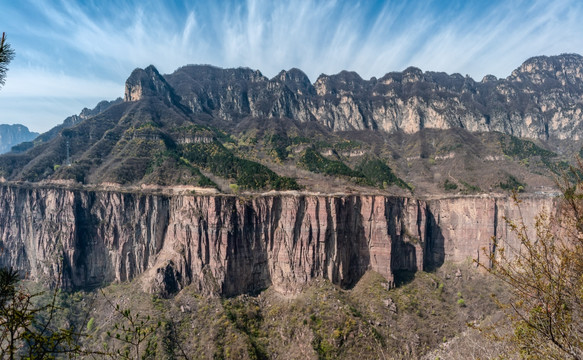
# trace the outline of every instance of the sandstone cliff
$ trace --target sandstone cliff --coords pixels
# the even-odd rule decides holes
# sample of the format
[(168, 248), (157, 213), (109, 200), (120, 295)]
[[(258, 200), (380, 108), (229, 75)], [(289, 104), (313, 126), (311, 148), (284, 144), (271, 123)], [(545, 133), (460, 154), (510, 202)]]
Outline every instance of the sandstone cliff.
[[(211, 196), (163, 195), (3, 185), (0, 189), (0, 266), (14, 266), (30, 278), (53, 284), (60, 282), (69, 288), (86, 288), (117, 281), (127, 281), (142, 275), (146, 289), (165, 295), (172, 294), (188, 284), (195, 284), (203, 291), (232, 295), (256, 291), (271, 286), (283, 293), (294, 293), (313, 278), (324, 277), (341, 286), (351, 286), (369, 269), (376, 270), (392, 283), (401, 270), (417, 271), (441, 265), (445, 261), (459, 262), (479, 257), (481, 248), (493, 250), (491, 236), (507, 237), (507, 228), (502, 216), (518, 217), (517, 209), (508, 198), (466, 197), (423, 201), (406, 198), (375, 196), (325, 196), (306, 194), (266, 195), (247, 199), (230, 196)], [(549, 198), (528, 198), (522, 204), (522, 213), (528, 220), (541, 210), (552, 207), (553, 200)]]

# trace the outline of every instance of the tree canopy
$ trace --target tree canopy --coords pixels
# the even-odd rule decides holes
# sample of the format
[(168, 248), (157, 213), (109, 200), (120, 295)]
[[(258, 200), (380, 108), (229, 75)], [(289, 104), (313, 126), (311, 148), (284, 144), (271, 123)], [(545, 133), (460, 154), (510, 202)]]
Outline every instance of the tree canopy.
[(0, 41), (0, 87), (5, 84), (6, 73), (8, 69), (9, 64), (14, 57), (14, 52), (10, 45), (6, 40), (6, 36), (4, 32)]
[[(508, 225), (517, 239), (518, 243), (496, 238), (496, 251), (490, 254), (491, 266), (480, 264), (492, 274), (508, 284), (511, 294), (510, 301), (499, 300), (499, 304), (508, 310), (513, 332), (511, 340), (516, 346), (523, 358), (556, 358), (583, 359), (583, 165), (580, 160), (578, 166), (571, 168), (570, 173), (564, 176), (560, 183), (562, 194), (554, 211), (538, 215), (536, 219), (534, 229), (529, 229), (522, 219), (506, 219)], [(516, 203), (520, 207), (520, 200), (515, 196)]]

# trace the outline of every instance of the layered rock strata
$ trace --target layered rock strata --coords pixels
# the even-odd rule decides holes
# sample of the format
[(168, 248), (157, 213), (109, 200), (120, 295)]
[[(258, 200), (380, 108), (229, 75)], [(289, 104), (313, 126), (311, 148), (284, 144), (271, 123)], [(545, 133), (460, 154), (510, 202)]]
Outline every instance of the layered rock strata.
[[(480, 250), (493, 251), (492, 235), (512, 240), (503, 217), (517, 218), (520, 214), (510, 198), (465, 197), (423, 201), (414, 199), (373, 195), (328, 196), (306, 194), (266, 195), (253, 197), (165, 195), (0, 185), (0, 266), (15, 267), (29, 278), (72, 288), (85, 288), (142, 277), (148, 290), (169, 295), (190, 284), (195, 284), (203, 291), (231, 295), (258, 291), (271, 286), (283, 293), (294, 293), (313, 278), (322, 277), (342, 286), (351, 286), (369, 269), (377, 271), (392, 283), (401, 270), (417, 271), (441, 265), (445, 261), (459, 262), (483, 256)], [(525, 219), (532, 219), (540, 210), (553, 208), (552, 198), (529, 198), (522, 201), (521, 210)]]

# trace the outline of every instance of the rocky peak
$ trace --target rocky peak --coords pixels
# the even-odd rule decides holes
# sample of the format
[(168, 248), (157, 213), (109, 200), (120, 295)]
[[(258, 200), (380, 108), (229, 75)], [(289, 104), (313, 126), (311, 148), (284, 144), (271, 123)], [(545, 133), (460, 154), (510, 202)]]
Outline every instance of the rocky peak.
[(280, 82), (284, 84), (294, 92), (299, 95), (314, 94), (315, 90), (309, 79), (306, 74), (302, 71), (296, 68), (293, 68), (287, 71), (283, 70), (272, 80)]
[(106, 110), (112, 106), (120, 103), (124, 101), (120, 98), (115, 99), (117, 100), (109, 101), (105, 101), (105, 100), (98, 103), (93, 109), (85, 108), (80, 112), (79, 117), (84, 120), (91, 117), (99, 114)]
[(496, 76), (489, 74), (484, 76), (481, 82), (484, 83), (493, 83), (497, 81), (498, 81), (498, 78)]
[(83, 121), (85, 119), (79, 115), (77, 115), (75, 114), (68, 117), (64, 120), (63, 125), (66, 127), (71, 127)]
[(235, 82), (262, 82), (267, 80), (259, 70), (254, 70), (244, 67), (224, 69), (222, 68), (210, 65), (187, 65), (178, 69), (172, 74), (166, 76), (166, 78), (176, 81), (178, 77), (185, 77), (195, 82), (203, 84), (211, 82), (216, 83), (216, 85), (225, 86), (228, 84), (226, 83), (232, 84)]
[(328, 87), (329, 80), (329, 76), (324, 74), (321, 74), (318, 78), (314, 84), (314, 88), (316, 89), (317, 95), (321, 96), (325, 95), (329, 93), (329, 85)]
[(566, 54), (558, 56), (530, 58), (507, 78), (498, 79), (488, 74), (480, 83), (458, 73), (426, 72), (411, 66), (400, 72), (391, 72), (376, 80), (364, 80), (356, 72), (344, 71), (334, 75), (321, 74), (313, 85), (302, 71), (294, 68), (281, 72), (270, 81), (258, 71), (247, 68), (225, 69), (207, 65), (189, 65), (162, 77), (154, 67), (135, 70), (127, 81), (125, 101), (133, 101), (152, 95), (165, 97), (194, 113), (202, 113), (230, 122), (236, 122), (248, 116), (272, 118), (291, 118), (302, 122), (314, 120), (334, 131), (353, 129), (382, 129), (388, 133), (400, 130), (413, 133), (424, 127), (444, 129), (461, 127), (475, 131), (500, 131), (516, 136), (546, 139), (553, 137), (564, 139), (583, 132), (582, 113), (570, 110), (580, 105), (583, 92), (583, 56)]
[(319, 96), (322, 95), (330, 94), (334, 95), (350, 93), (351, 94), (356, 94), (361, 93), (368, 83), (368, 82), (362, 79), (358, 73), (351, 71), (343, 71), (334, 75), (320, 75), (315, 84), (314, 85)]
[(384, 76), (377, 80), (378, 83), (386, 85), (390, 85), (395, 83), (399, 83), (402, 81), (403, 75), (401, 72), (391, 72), (384, 75)]
[(263, 82), (267, 81), (267, 78), (258, 70), (253, 70), (249, 68), (245, 67), (241, 67), (236, 69), (235, 70), (234, 68), (232, 73), (234, 77), (239, 79), (255, 83), (256, 82)]
[(508, 77), (508, 80), (520, 82), (530, 82), (535, 85), (541, 85), (546, 82), (555, 81), (559, 81), (564, 87), (568, 84), (573, 85), (580, 83), (583, 78), (583, 57), (577, 54), (561, 54), (563, 55), (549, 57), (547, 56), (541, 56), (533, 57), (527, 60)]
[(359, 74), (353, 71), (348, 71), (344, 70), (339, 73), (335, 75), (330, 76), (334, 79), (339, 83), (351, 85), (360, 83), (364, 81), (360, 76)]
[(151, 65), (144, 69), (135, 69), (126, 81), (124, 97), (124, 101), (137, 101), (145, 97), (152, 96), (159, 96), (170, 99), (171, 97), (171, 88), (163, 77), (159, 73), (157, 69), (152, 65)]
[(423, 73), (421, 69), (414, 67), (409, 67), (403, 71), (403, 80), (402, 78), (403, 83), (413, 82), (417, 82), (423, 80)]

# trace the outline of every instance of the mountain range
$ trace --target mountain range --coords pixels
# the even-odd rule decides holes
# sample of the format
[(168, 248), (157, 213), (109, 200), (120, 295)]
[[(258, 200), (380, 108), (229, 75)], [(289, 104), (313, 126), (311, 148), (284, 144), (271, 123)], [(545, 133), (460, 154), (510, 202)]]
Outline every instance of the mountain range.
[(242, 190), (292, 190), (303, 189), (327, 192), (334, 189), (391, 189), (398, 194), (416, 189), (418, 193), (469, 192), (521, 189), (537, 191), (552, 186), (551, 177), (568, 167), (568, 163), (581, 149), (583, 106), (583, 57), (574, 53), (556, 56), (530, 58), (503, 80), (488, 75), (478, 82), (467, 76), (423, 71), (412, 67), (367, 80), (352, 72), (344, 71), (335, 75), (321, 75), (313, 84), (301, 70), (291, 69), (269, 79), (256, 70), (246, 68), (223, 69), (207, 65), (187, 65), (168, 75), (161, 75), (154, 66), (134, 70), (126, 82), (124, 98), (100, 103), (94, 110), (85, 109), (35, 140), (16, 147), (13, 153), (0, 157), (0, 176), (9, 181), (72, 181), (82, 184), (118, 184), (122, 186), (153, 185), (157, 186), (180, 185), (212, 188), (232, 193), (231, 185)]
[(401, 72), (391, 72), (378, 79), (363, 80), (357, 73), (345, 71), (335, 75), (320, 75), (313, 85), (301, 70), (295, 69), (281, 72), (272, 79), (265, 78), (260, 72), (247, 69), (221, 69), (208, 66), (185, 66), (162, 79), (153, 67), (134, 71), (126, 83), (125, 101), (133, 101), (156, 94), (161, 95), (178, 106), (182, 106), (195, 114), (208, 114), (229, 122), (238, 122), (244, 117), (265, 118), (288, 118), (304, 122), (316, 122), (334, 131), (343, 131), (371, 129), (392, 133), (400, 131), (411, 134), (425, 128), (441, 129), (460, 128), (472, 131), (497, 131), (511, 135), (546, 140), (553, 138), (564, 139), (580, 138), (581, 126), (575, 122), (583, 116), (580, 95), (583, 91), (582, 57), (574, 54), (551, 57), (537, 57), (529, 59), (504, 80), (488, 75), (478, 82), (467, 76), (432, 72), (422, 72), (419, 68), (410, 67)]
[(566, 162), (580, 150), (583, 112), (583, 58), (578, 54), (530, 58), (504, 80), (487, 75), (480, 83), (462, 75), (420, 71), (415, 68), (389, 73), (378, 79), (363, 80), (357, 73), (344, 71), (335, 75), (322, 75), (312, 84), (304, 73), (297, 69), (281, 72), (271, 80), (249, 68), (223, 69), (206, 65), (185, 66), (168, 75), (161, 75), (153, 66), (134, 70), (126, 82), (124, 99), (101, 103), (95, 108), (67, 118), (63, 124), (38, 137), (34, 144), (29, 142), (16, 147), (14, 153), (0, 157), (0, 177), (16, 181), (71, 180), (83, 184), (115, 183), (125, 185), (187, 185), (217, 188), (226, 192), (231, 183), (246, 189), (308, 189), (328, 191), (326, 178), (332, 176), (340, 187), (359, 187), (417, 189), (429, 193), (446, 190), (471, 191), (518, 187), (534, 189), (553, 185), (545, 179), (568, 166)]

